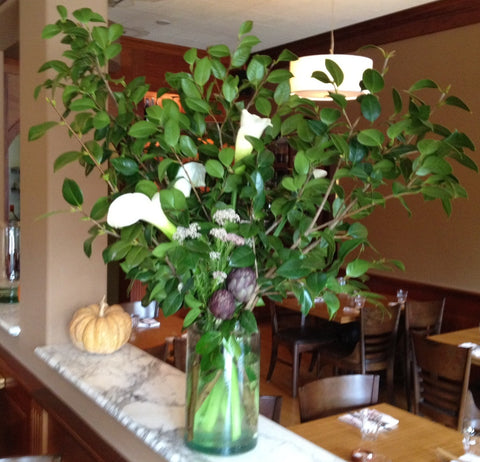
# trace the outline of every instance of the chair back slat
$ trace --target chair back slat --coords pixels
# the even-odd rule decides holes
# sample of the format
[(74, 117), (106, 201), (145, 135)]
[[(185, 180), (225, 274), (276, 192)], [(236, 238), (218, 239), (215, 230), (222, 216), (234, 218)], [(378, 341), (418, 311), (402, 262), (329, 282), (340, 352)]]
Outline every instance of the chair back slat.
[(464, 416), (469, 382), (471, 361), (471, 349), (456, 346), (430, 340), (421, 335), (412, 335), (412, 346), (414, 354), (414, 369), (415, 373), (414, 388), (415, 393), (414, 412), (428, 417), (453, 428), (460, 430)]
[(379, 385), (379, 375), (350, 374), (324, 378), (309, 383), (299, 388), (298, 392), (300, 416), (302, 422), (304, 422), (326, 416), (374, 404), (378, 402)]
[(444, 310), (446, 299), (442, 298), (443, 299), (423, 301), (408, 299), (405, 305), (405, 314), (404, 318), (405, 322), (404, 348), (405, 350), (404, 359), (405, 389), (408, 409), (412, 411), (412, 391), (413, 387), (412, 382), (412, 370), (413, 360), (412, 341), (411, 339), (412, 335), (418, 335), (426, 337), (432, 335), (441, 333)]
[(362, 329), (361, 330), (361, 343), (363, 346), (362, 356), (363, 368), (363, 372), (382, 370), (387, 368), (390, 362), (394, 362), (394, 358), (401, 308), (399, 304), (395, 304), (383, 309), (373, 306), (366, 306), (362, 309), (361, 316)]
[(259, 413), (264, 416), (280, 424), (281, 411), (283, 399), (281, 395), (262, 395), (259, 399)]

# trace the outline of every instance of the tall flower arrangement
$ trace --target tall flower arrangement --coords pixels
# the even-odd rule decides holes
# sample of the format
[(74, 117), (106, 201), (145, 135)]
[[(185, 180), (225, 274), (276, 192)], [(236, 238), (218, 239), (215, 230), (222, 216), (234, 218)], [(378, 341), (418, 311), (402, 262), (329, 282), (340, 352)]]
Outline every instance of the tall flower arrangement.
[[(339, 308), (338, 292), (368, 291), (363, 282), (369, 270), (403, 266), (399, 261), (365, 258), (365, 250), (371, 248), (363, 218), (390, 200), (399, 201), (408, 211), (407, 198), (419, 194), (426, 200), (438, 199), (449, 214), (452, 200), (467, 194), (452, 171), (454, 162), (472, 170), (478, 169), (466, 152), (475, 148), (467, 135), (433, 121), (436, 110), (469, 110), (465, 103), (430, 79), (421, 79), (403, 91), (385, 91), (385, 78), (391, 53), (378, 50), (385, 63), (379, 70), (366, 70), (361, 84), (368, 92), (351, 102), (335, 91), (343, 79), (343, 72), (334, 62), (327, 62), (328, 73), (316, 72), (315, 77), (332, 84), (331, 103), (327, 107), (290, 94), (289, 71), (283, 67), (297, 57), (286, 49), (276, 58), (250, 52), (260, 39), (251, 34), (252, 22), (246, 21), (240, 28), (236, 50), (218, 44), (202, 52), (192, 49), (185, 53), (185, 72), (166, 73), (167, 88), (158, 89), (159, 96), (170, 91), (179, 95), (179, 102), (164, 98), (161, 105), (148, 106), (144, 119), (142, 102), (149, 87), (142, 76), (128, 82), (113, 79), (105, 69), (109, 61), (120, 53), (121, 24), (107, 25), (103, 18), (88, 8), (76, 10), (70, 18), (65, 7), (58, 6), (60, 20), (44, 27), (43, 38), (60, 37), (65, 46), (64, 59), (45, 62), (40, 71), (48, 71), (48, 78), (37, 88), (37, 95), (44, 90), (59, 119), (32, 127), (29, 140), (34, 140), (53, 127), (62, 126), (78, 141), (78, 150), (60, 154), (54, 165), (55, 171), (72, 162), (80, 163), (87, 175), (97, 173), (108, 185), (108, 195), (87, 207), (79, 184), (68, 178), (64, 181), (63, 196), (72, 209), (93, 222), (83, 248), (90, 256), (94, 239), (100, 234), (110, 234), (112, 243), (102, 252), (105, 262), (119, 261), (127, 277), (147, 284), (146, 302), (156, 300), (167, 316), (186, 306), (190, 308), (184, 324), (204, 323), (211, 345), (219, 345), (237, 322), (249, 330), (256, 329), (252, 311), (265, 295), (277, 301), (293, 293), (306, 315), (317, 297), (322, 296), (332, 314)], [(280, 178), (275, 173), (275, 144), (281, 137), (296, 152), (293, 169)], [(393, 114), (384, 114), (381, 98), (392, 99)], [(215, 219), (224, 213), (235, 218), (221, 223)], [(339, 272), (346, 278), (346, 286), (337, 284)]]

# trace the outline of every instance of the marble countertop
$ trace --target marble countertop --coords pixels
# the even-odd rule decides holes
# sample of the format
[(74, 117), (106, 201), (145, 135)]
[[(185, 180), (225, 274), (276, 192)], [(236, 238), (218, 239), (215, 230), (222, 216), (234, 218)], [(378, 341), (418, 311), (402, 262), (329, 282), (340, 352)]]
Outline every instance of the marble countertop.
[(191, 450), (183, 443), (184, 424), (185, 380), (184, 373), (129, 344), (110, 355), (96, 355), (80, 351), (70, 344), (37, 347), (34, 352), (52, 368), (77, 387), (97, 404), (132, 432), (159, 455), (172, 462), (201, 462), (214, 461), (249, 462), (271, 460), (294, 460), (298, 462), (337, 462), (343, 460), (261, 415), (259, 419), (259, 434), (256, 448), (244, 454), (226, 457), (205, 455)]
[(18, 304), (14, 303), (15, 304), (0, 304), (0, 326), (12, 336), (18, 336), (21, 332), (19, 315), (18, 308)]

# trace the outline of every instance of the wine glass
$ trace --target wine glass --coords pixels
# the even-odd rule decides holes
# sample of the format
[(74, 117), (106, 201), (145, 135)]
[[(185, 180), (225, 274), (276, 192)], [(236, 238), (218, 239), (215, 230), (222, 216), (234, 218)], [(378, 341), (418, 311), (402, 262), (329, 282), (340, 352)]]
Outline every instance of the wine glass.
[(400, 288), (397, 292), (397, 299), (398, 303), (405, 303), (407, 298), (408, 292), (408, 291), (401, 289)]

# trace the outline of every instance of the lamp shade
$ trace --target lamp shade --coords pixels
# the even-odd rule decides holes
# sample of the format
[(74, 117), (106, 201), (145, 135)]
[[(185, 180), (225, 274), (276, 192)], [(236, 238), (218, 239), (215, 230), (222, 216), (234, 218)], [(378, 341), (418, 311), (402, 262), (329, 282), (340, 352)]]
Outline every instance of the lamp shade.
[(301, 97), (316, 100), (329, 100), (329, 92), (335, 92), (333, 84), (323, 82), (311, 77), (314, 71), (322, 71), (329, 75), (325, 65), (325, 59), (333, 60), (342, 70), (344, 74), (344, 79), (341, 85), (337, 89), (338, 93), (342, 94), (348, 99), (354, 99), (362, 93), (360, 85), (364, 70), (372, 68), (373, 64), (372, 59), (361, 56), (342, 54), (323, 54), (321, 55), (313, 55), (301, 57), (297, 60), (290, 63), (290, 72), (294, 75), (290, 80), (291, 93), (296, 94)]

